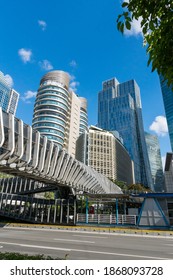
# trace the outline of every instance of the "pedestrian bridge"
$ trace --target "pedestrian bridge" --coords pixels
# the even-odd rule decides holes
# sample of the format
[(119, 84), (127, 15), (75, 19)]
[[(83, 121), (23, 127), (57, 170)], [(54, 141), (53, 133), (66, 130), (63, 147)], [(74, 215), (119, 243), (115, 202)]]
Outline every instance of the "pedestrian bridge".
[[(54, 189), (57, 187), (67, 187), (72, 189), (74, 193), (82, 192), (97, 193), (122, 193), (120, 188), (104, 176), (98, 173), (93, 169), (76, 160), (64, 150), (59, 148), (59, 146), (44, 136), (41, 136), (39, 132), (28, 125), (23, 123), (23, 121), (5, 112), (4, 113), (0, 107), (0, 172), (11, 174), (15, 176), (25, 178), (29, 180), (32, 180), (43, 183), (43, 186), (51, 185)], [(37, 192), (36, 188), (34, 192)]]

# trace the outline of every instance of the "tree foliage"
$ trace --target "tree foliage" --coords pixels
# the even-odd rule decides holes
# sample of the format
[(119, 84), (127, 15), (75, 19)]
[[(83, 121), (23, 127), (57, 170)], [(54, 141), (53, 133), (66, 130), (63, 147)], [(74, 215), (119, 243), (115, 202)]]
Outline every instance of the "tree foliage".
[(23, 254), (15, 252), (0, 252), (0, 260), (62, 260), (59, 258), (53, 258), (50, 256), (46, 256), (42, 254), (43, 255), (33, 255)]
[(45, 198), (48, 199), (54, 199), (55, 197), (54, 196), (54, 192), (45, 192), (44, 195)]
[(118, 16), (117, 21), (117, 27), (119, 31), (123, 33), (125, 27), (130, 31), (133, 19), (141, 20), (141, 27), (143, 35), (144, 40), (144, 44), (148, 48), (146, 49), (149, 56), (148, 65), (152, 63), (152, 71), (157, 70), (159, 75), (160, 74), (168, 81), (168, 85), (173, 84), (173, 0), (130, 0), (122, 3), (122, 8), (125, 9), (123, 13)]
[(136, 183), (129, 185), (128, 186), (126, 182), (116, 180), (110, 179), (110, 180), (118, 186), (120, 187), (123, 192), (131, 192), (135, 191), (143, 193), (144, 192), (151, 192), (151, 189), (147, 187), (146, 187), (139, 183)]

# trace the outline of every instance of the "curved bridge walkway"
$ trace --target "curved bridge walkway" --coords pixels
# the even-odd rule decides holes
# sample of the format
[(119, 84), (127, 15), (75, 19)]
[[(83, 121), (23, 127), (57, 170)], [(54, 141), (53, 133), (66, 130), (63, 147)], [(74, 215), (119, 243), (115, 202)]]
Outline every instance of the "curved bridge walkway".
[[(74, 200), (71, 208), (68, 200), (64, 206), (61, 199), (60, 204), (56, 207), (57, 200), (53, 200), (53, 202), (40, 200), (34, 197), (33, 193), (62, 189), (70, 189), (75, 196), (78, 192), (99, 193), (122, 193), (120, 188), (104, 176), (98, 173), (93, 169), (76, 160), (64, 150), (59, 148), (59, 146), (45, 137), (40, 135), (38, 131), (32, 129), (32, 127), (23, 123), (23, 121), (5, 112), (0, 108), (0, 172), (11, 174), (16, 177), (6, 179), (0, 181), (0, 186), (1, 190), (0, 197), (0, 215), (9, 216), (13, 216), (22, 219), (32, 220), (42, 222), (57, 223), (57, 211), (60, 211), (58, 220), (60, 224), (65, 220), (68, 224), (70, 220), (70, 216), (73, 217), (73, 223), (75, 223), (75, 214), (76, 208)], [(70, 215), (70, 209), (72, 209), (73, 215)], [(53, 215), (51, 209), (54, 209)]]
[(27, 178), (49, 184), (71, 187), (76, 191), (84, 191), (92, 193), (121, 193), (121, 189), (104, 176), (98, 173), (93, 169), (76, 160), (64, 150), (59, 148), (59, 146), (45, 137), (40, 135), (38, 131), (32, 129), (32, 127), (23, 123), (22, 120), (16, 118), (11, 114), (3, 113), (0, 107), (0, 171)]

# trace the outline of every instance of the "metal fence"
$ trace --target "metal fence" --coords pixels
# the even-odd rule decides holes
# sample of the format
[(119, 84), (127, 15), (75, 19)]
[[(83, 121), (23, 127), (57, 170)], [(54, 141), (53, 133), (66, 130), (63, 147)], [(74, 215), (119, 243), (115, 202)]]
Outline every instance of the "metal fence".
[(87, 214), (77, 213), (77, 217), (76, 221), (77, 223), (96, 224), (100, 224), (121, 225), (136, 225), (137, 216), (135, 215), (123, 215), (117, 214), (119, 215), (111, 214)]

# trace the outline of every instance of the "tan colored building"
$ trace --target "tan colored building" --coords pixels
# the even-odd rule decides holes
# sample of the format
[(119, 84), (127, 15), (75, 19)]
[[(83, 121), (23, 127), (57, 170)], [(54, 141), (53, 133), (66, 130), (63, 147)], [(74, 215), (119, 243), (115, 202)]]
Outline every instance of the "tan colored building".
[(84, 163), (89, 166), (93, 167), (96, 171), (114, 180), (123, 181), (129, 184), (134, 183), (134, 176), (133, 163), (127, 151), (124, 146), (120, 137), (119, 138), (114, 135), (118, 136), (117, 132), (109, 132), (101, 129), (94, 126), (91, 126), (88, 131), (79, 136), (76, 146), (76, 159)]

